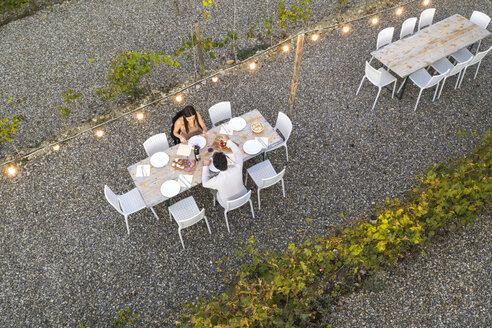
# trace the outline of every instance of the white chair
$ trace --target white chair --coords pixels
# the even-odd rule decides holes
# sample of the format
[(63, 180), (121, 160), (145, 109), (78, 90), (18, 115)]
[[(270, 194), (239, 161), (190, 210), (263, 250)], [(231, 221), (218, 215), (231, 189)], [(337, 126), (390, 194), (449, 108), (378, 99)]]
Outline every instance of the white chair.
[(231, 107), (231, 103), (227, 101), (223, 102), (221, 102), (214, 105), (208, 109), (209, 115), (213, 126), (216, 126), (217, 123), (224, 120), (231, 119), (232, 117)]
[[(415, 111), (417, 107), (422, 93), (424, 89), (430, 88), (436, 85), (436, 89), (432, 101), (434, 101), (438, 92), (439, 88), (439, 82), (446, 77), (449, 72), (449, 70), (439, 75), (431, 76), (425, 69), (421, 69), (411, 74), (409, 77), (411, 81), (420, 88), (420, 91), (415, 105), (414, 110)], [(401, 89), (404, 83), (402, 83)]]
[[(487, 29), (487, 27), (490, 22), (491, 18), (486, 14), (482, 12), (478, 11), (473, 11), (473, 12), (470, 18), (470, 21), (475, 24), (483, 28), (483, 29)], [(477, 47), (476, 53), (478, 54), (479, 48), (481, 44), (481, 40), (479, 40)]]
[(413, 34), (414, 32), (417, 20), (417, 18), (415, 17), (411, 17), (404, 21), (402, 25), (400, 35), (400, 39), (402, 39), (408, 36)]
[(258, 209), (261, 209), (260, 190), (267, 188), (279, 182), (280, 181), (282, 185), (283, 196), (285, 199), (285, 190), (283, 177), (285, 173), (285, 167), (280, 173), (276, 173), (276, 172), (269, 160), (265, 160), (247, 169), (246, 183), (247, 183), (248, 175), (250, 176), (257, 186), (258, 205)]
[(464, 78), (467, 68), (473, 65), (478, 64), (474, 77), (474, 79), (476, 78), (482, 59), (492, 50), (492, 46), (487, 49), (487, 50), (477, 53), (470, 61), (465, 67), (461, 75), (461, 79), (459, 84), (458, 87), (460, 87)]
[[(394, 31), (394, 27), (389, 27), (382, 30), (378, 33), (377, 44), (376, 50), (377, 50), (391, 43), (393, 38)], [(374, 57), (371, 57), (369, 63), (371, 63)]]
[(378, 92), (372, 108), (373, 110), (376, 104), (382, 88), (387, 85), (394, 83), (393, 87), (392, 96), (393, 99), (396, 86), (397, 79), (383, 68), (375, 69), (366, 60), (365, 67), (365, 74), (362, 79), (356, 94), (356, 96), (359, 92), (366, 77), (373, 85), (378, 86)]
[(436, 9), (434, 8), (430, 8), (423, 11), (422, 12), (420, 16), (418, 27), (418, 31), (428, 26), (432, 25), (433, 19)]
[(460, 81), (460, 79), (463, 69), (471, 62), (472, 58), (462, 63), (458, 63), (454, 65), (446, 58), (442, 58), (436, 62), (431, 65), (439, 74), (442, 74), (449, 71), (443, 80), (441, 88), (439, 92), (438, 97), (439, 98), (447, 78), (451, 76), (458, 75), (455, 85), (455, 89), (457, 88)]
[(160, 133), (155, 135), (154, 135), (147, 139), (143, 144), (143, 145), (148, 156), (150, 157), (154, 154), (169, 149), (169, 144), (165, 133)]
[(264, 153), (266, 159), (266, 153), (277, 149), (281, 147), (285, 147), (286, 155), (286, 159), (288, 162), (288, 151), (287, 142), (289, 138), (293, 128), (292, 122), (288, 116), (282, 112), (279, 112), (277, 117), (276, 124), (274, 128), (275, 131), (280, 131), (284, 139), (281, 143), (269, 149), (267, 149)]
[(174, 218), (179, 227), (178, 232), (181, 242), (184, 250), (185, 248), (181, 232), (182, 229), (189, 227), (200, 221), (204, 219), (208, 229), (209, 233), (211, 234), (210, 226), (207, 219), (205, 215), (205, 209), (199, 210), (199, 209), (192, 195), (168, 207), (171, 220)]
[[(105, 184), (104, 190), (105, 196), (108, 201), (120, 214), (124, 215), (126, 225), (128, 234), (130, 234), (130, 231), (128, 221), (128, 216), (146, 207), (146, 206), (138, 190), (135, 188), (128, 192), (122, 195), (117, 195)], [(154, 210), (151, 206), (150, 208), (157, 220), (159, 220), (159, 218)]]
[[(227, 228), (229, 233), (230, 233), (230, 228), (229, 228), (227, 212), (238, 208), (249, 202), (252, 214), (253, 220), (255, 217), (253, 206), (251, 200), (251, 190), (249, 190), (246, 194), (236, 199), (226, 201), (226, 205), (224, 209), (224, 214)], [(215, 207), (216, 199), (216, 193), (213, 193), (214, 196), (213, 203)]]

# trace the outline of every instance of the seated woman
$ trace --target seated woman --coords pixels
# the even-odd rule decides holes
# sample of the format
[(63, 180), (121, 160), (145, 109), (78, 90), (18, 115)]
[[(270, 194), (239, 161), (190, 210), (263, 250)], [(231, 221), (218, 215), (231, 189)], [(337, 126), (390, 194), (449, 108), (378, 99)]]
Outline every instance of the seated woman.
[[(207, 129), (200, 114), (195, 110), (193, 106), (187, 106), (177, 114), (181, 116), (177, 118), (173, 124), (172, 135), (178, 139), (182, 143), (187, 143), (188, 139), (193, 136), (201, 134), (205, 136)], [(175, 143), (177, 141), (175, 138)]]

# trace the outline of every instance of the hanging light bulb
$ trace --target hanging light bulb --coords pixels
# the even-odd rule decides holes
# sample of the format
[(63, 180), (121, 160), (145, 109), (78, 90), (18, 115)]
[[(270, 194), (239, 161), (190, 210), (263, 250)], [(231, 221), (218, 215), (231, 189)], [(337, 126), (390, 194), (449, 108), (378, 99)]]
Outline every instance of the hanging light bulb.
[(8, 166), (7, 173), (11, 176), (15, 176), (17, 172), (17, 170), (14, 166), (10, 166), (9, 168)]
[(55, 151), (56, 151), (60, 150), (60, 145), (58, 144), (55, 145), (51, 148)]
[(286, 53), (287, 52), (289, 51), (289, 46), (287, 45), (283, 45), (282, 47), (282, 51)]
[(311, 35), (312, 42), (313, 41), (317, 41), (319, 38), (319, 34), (317, 33), (315, 33)]
[(424, 5), (422, 6), (428, 6), (430, 4), (430, 0), (424, 0), (422, 4)]
[(403, 8), (399, 7), (401, 8), (397, 8), (395, 12), (396, 15), (399, 16), (403, 14)]
[(252, 70), (256, 69), (256, 61), (255, 63), (254, 61), (250, 63), (249, 66), (250, 70)]
[(139, 111), (136, 115), (136, 117), (138, 120), (142, 120), (144, 118), (144, 114), (140, 112)]
[(211, 80), (213, 81), (211, 82), (217, 83), (218, 81), (218, 77), (217, 76), (213, 76)]
[(379, 22), (379, 18), (376, 16), (371, 19), (371, 24), (373, 25), (377, 25)]
[(97, 130), (96, 132), (96, 136), (100, 138), (101, 137), (104, 135), (104, 131), (102, 130)]
[(350, 31), (350, 27), (348, 25), (344, 25), (346, 26), (343, 26), (342, 31), (344, 33), (348, 33)]
[(183, 99), (182, 95), (178, 94), (175, 98), (176, 102), (180, 103), (184, 100)]

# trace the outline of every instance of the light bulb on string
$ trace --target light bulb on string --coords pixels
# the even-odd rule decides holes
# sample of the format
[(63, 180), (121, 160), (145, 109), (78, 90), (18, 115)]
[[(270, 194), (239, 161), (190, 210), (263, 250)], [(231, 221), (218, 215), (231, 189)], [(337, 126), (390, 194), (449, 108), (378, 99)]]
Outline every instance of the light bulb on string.
[(136, 114), (136, 118), (139, 120), (143, 120), (144, 116), (145, 115), (141, 112), (139, 112)]
[(348, 33), (350, 31), (350, 27), (347, 25), (346, 25), (342, 27), (342, 32), (344, 33)]
[(403, 14), (403, 8), (399, 7), (401, 8), (397, 8), (395, 12), (396, 15), (399, 16)]
[(211, 78), (212, 82), (217, 83), (218, 81), (218, 77), (216, 76), (214, 76)]
[(313, 41), (317, 41), (319, 38), (319, 34), (317, 33), (313, 33), (311, 36), (311, 40)]
[(7, 173), (11, 176), (15, 176), (17, 172), (17, 168), (16, 170), (15, 166), (10, 166), (9, 168), (8, 166)]
[(371, 19), (371, 24), (373, 25), (377, 25), (379, 22), (379, 18), (376, 16)]
[(97, 130), (95, 134), (96, 134), (96, 136), (100, 138), (104, 135), (104, 131), (102, 130)]
[(181, 103), (183, 100), (183, 96), (179, 94), (175, 97), (175, 101), (179, 103)]
[(249, 69), (251, 70), (255, 70), (257, 65), (256, 66), (256, 61), (255, 63), (254, 61), (249, 64)]
[(287, 52), (289, 51), (289, 46), (287, 45), (283, 45), (282, 47), (282, 51), (286, 53)]
[(430, 4), (430, 0), (424, 0), (422, 3), (423, 6), (428, 6)]
[(55, 145), (51, 148), (55, 151), (56, 151), (60, 150), (60, 145), (58, 144)]

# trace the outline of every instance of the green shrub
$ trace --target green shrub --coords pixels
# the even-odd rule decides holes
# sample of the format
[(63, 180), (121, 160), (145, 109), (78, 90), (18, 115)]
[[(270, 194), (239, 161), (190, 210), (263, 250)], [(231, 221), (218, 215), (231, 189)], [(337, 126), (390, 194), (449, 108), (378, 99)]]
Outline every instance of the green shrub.
[(490, 205), (492, 200), (492, 136), (487, 132), (473, 154), (450, 163), (435, 165), (419, 177), (420, 184), (409, 191), (405, 200), (388, 200), (376, 211), (377, 221), (374, 225), (362, 219), (335, 234), (306, 240), (298, 245), (290, 244), (284, 252), (260, 252), (254, 249), (254, 236), (246, 249), (251, 257), (250, 263), (243, 265), (230, 292), (196, 304), (189, 304), (180, 326), (210, 327), (218, 325), (230, 327), (318, 327), (324, 312), (329, 313), (330, 304), (342, 293), (352, 290), (365, 275), (390, 265), (407, 255), (417, 245), (428, 243), (436, 232), (452, 224), (465, 224), (471, 221), (477, 212)]
[[(77, 103), (81, 95), (81, 93), (75, 92), (71, 89), (67, 89), (67, 91), (61, 92), (61, 95), (64, 102), (68, 105), (69, 105), (73, 102)], [(63, 119), (66, 120), (71, 113), (71, 109), (69, 107), (60, 105), (58, 106), (57, 106), (61, 113), (60, 113)]]
[(111, 60), (106, 77), (109, 82), (109, 88), (99, 89), (95, 90), (97, 94), (107, 99), (113, 99), (116, 94), (124, 94), (128, 96), (135, 97), (141, 92), (144, 87), (141, 83), (141, 78), (150, 72), (151, 66), (155, 66), (159, 63), (165, 63), (172, 67), (178, 67), (180, 63), (161, 53), (156, 53), (152, 51), (148, 51), (144, 50), (139, 52), (124, 52)]
[(21, 121), (21, 119), (14, 115), (10, 119), (8, 115), (2, 120), (0, 120), (0, 144), (7, 142), (13, 141), (12, 136), (17, 132), (18, 126), (18, 125)]
[(29, 3), (29, 0), (0, 0), (0, 13), (4, 13), (6, 10), (11, 9), (20, 8)]

